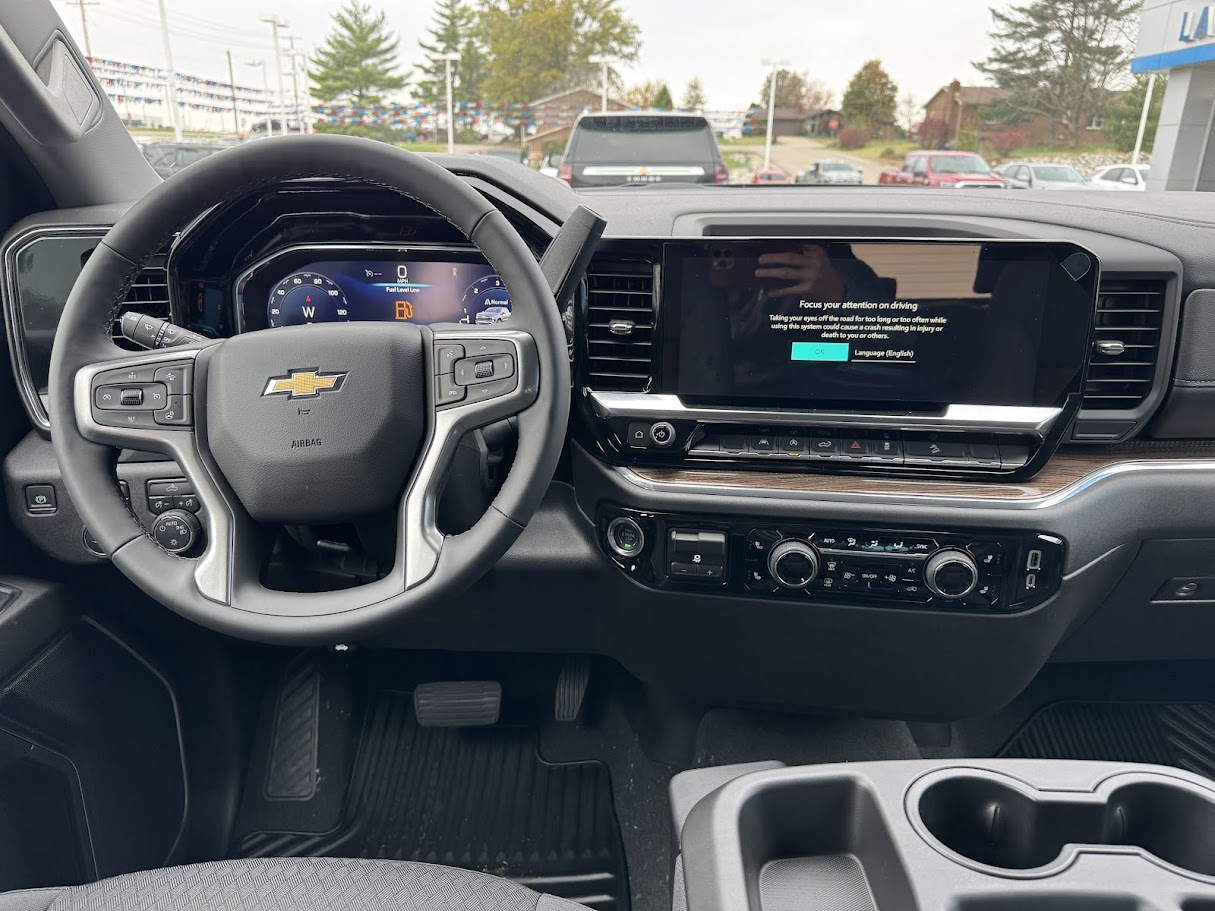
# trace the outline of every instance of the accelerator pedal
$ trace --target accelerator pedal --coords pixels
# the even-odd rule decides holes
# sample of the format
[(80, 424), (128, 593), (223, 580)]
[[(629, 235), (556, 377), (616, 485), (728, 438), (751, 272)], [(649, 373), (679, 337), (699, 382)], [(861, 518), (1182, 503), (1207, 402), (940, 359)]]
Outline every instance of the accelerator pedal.
[(564, 663), (557, 681), (554, 712), (556, 720), (560, 722), (571, 722), (576, 721), (581, 712), (590, 678), (590, 663), (587, 657), (569, 657)]
[(423, 727), (469, 727), (494, 725), (499, 720), (502, 694), (501, 685), (495, 681), (455, 681), (419, 684), (414, 691), (414, 708), (418, 724)]

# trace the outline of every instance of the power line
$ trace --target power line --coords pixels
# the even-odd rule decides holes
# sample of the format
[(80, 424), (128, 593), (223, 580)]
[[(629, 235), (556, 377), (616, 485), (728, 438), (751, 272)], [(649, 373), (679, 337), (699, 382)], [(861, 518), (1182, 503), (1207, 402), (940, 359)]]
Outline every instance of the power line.
[(86, 8), (89, 6), (95, 6), (100, 5), (99, 0), (66, 0), (68, 6), (78, 6), (80, 13), (82, 30), (86, 54), (87, 58), (92, 56), (91, 42), (89, 34)]

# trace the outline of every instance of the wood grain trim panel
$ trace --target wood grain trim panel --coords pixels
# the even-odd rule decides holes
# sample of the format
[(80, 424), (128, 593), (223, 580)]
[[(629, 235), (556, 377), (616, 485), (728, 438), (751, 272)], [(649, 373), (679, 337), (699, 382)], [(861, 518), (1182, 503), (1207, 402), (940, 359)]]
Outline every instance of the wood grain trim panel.
[(825, 473), (653, 468), (633, 468), (636, 475), (650, 482), (788, 491), (873, 494), (1003, 500), (1030, 500), (1052, 495), (1096, 472), (1120, 463), (1146, 461), (1161, 462), (1203, 459), (1210, 459), (1215, 469), (1215, 442), (1162, 442), (1133, 443), (1106, 447), (1073, 447), (1060, 450), (1033, 479), (1021, 483), (912, 480), (895, 480), (872, 475), (841, 475)]

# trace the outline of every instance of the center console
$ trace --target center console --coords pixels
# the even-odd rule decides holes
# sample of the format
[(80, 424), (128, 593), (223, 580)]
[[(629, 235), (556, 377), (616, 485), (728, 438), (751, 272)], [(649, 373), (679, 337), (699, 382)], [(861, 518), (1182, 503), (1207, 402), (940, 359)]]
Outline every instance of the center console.
[(952, 909), (959, 911), (1036, 911), (1142, 909), (1186, 911), (1215, 908), (1215, 784), (1179, 769), (1122, 763), (1020, 760), (878, 762), (783, 768), (777, 763), (684, 772), (671, 781), (671, 795), (688, 911), (860, 911)]
[(1022, 241), (737, 239), (667, 241), (650, 274), (593, 275), (580, 338), (586, 347), (579, 382), (588, 443), (601, 457), (621, 465), (878, 474), (882, 476), (1019, 480), (1034, 475), (1054, 451), (1079, 408), (1091, 337), (1099, 268), (1095, 255), (1073, 244)]

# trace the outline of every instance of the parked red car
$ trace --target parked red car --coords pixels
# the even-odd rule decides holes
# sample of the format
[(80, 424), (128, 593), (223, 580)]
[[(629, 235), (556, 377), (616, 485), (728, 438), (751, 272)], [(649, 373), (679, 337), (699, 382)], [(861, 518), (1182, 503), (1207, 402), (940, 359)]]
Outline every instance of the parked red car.
[(939, 188), (1008, 188), (1007, 181), (995, 174), (989, 165), (981, 156), (970, 152), (929, 150), (909, 153), (900, 169), (887, 168), (880, 173), (878, 183), (884, 185), (921, 186)]
[(755, 173), (751, 180), (751, 184), (759, 185), (786, 184), (790, 183), (788, 176), (782, 171), (778, 169), (761, 169)]

